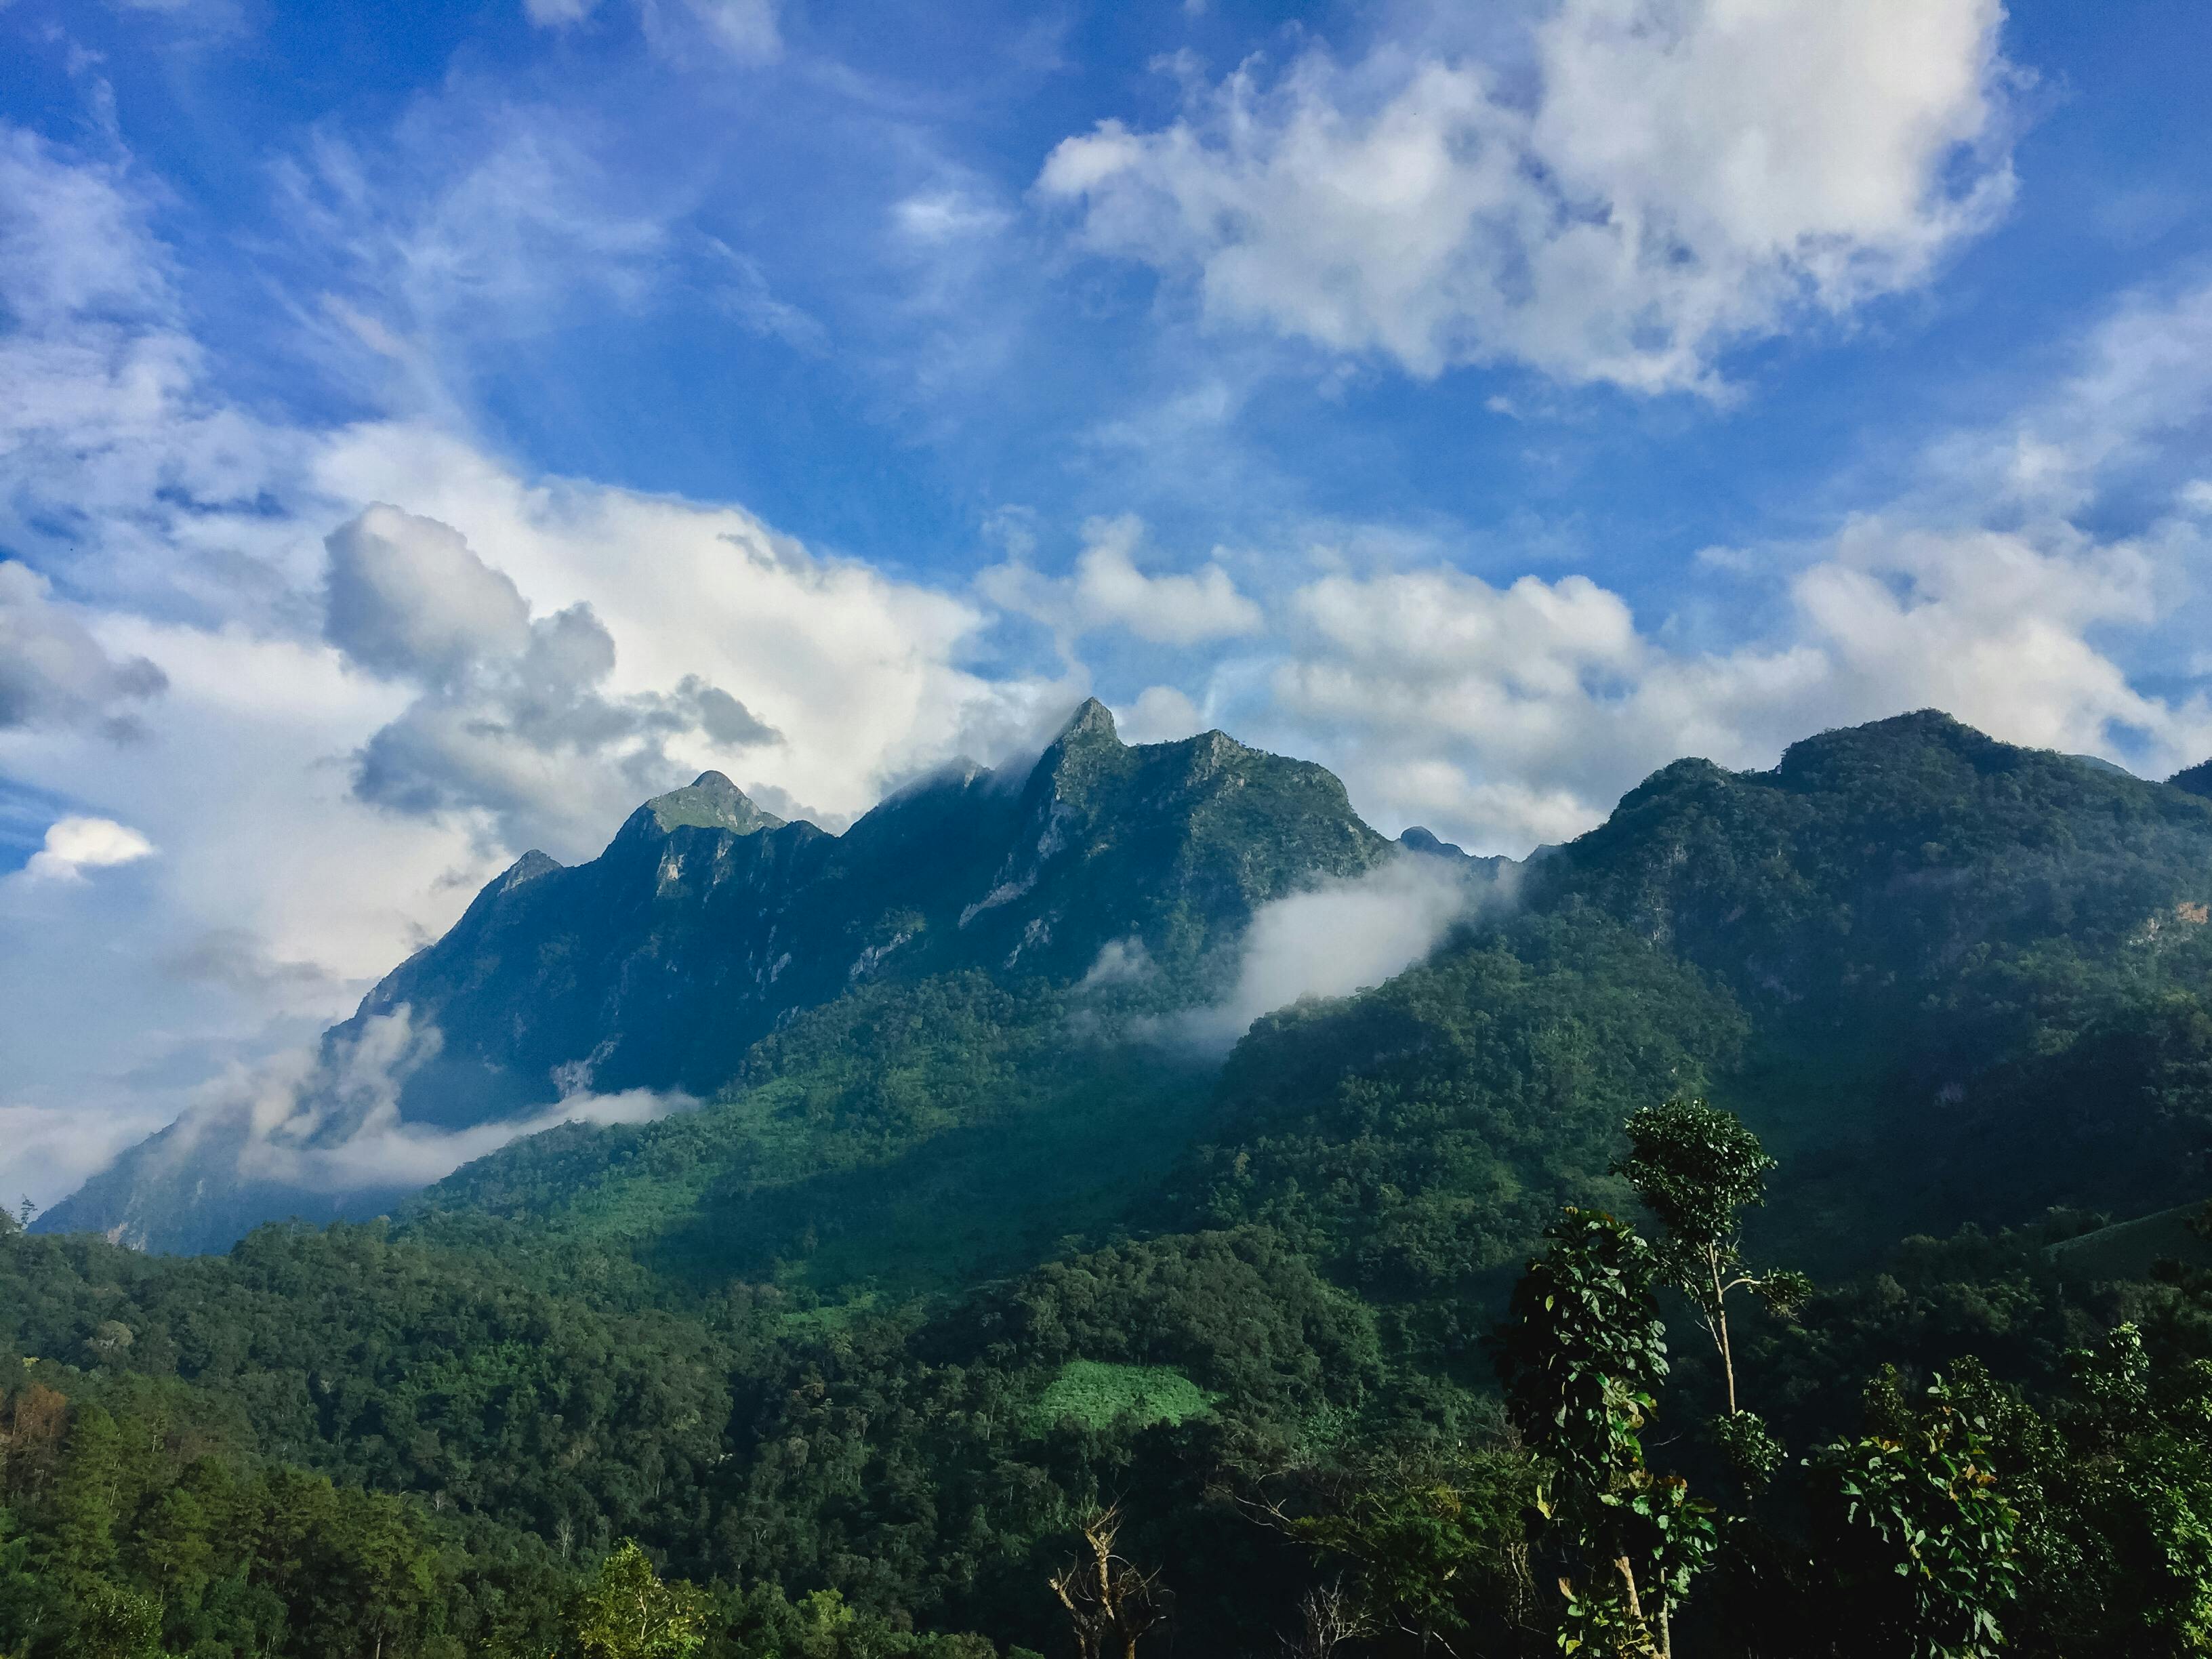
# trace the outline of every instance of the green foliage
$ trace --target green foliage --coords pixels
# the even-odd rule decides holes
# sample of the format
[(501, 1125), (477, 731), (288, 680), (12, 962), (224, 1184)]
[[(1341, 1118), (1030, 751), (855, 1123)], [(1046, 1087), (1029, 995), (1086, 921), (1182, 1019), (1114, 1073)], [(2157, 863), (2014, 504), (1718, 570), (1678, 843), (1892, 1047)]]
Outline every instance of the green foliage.
[(1751, 1494), (1755, 1496), (1767, 1486), (1787, 1458), (1786, 1447), (1765, 1421), (1755, 1413), (1741, 1409), (1716, 1415), (1706, 1425), (1706, 1436), (1721, 1453), (1725, 1462)]
[(1663, 1647), (1672, 1613), (1712, 1553), (1716, 1535), (1708, 1509), (1690, 1498), (1686, 1481), (1653, 1473), (1646, 1465), (1642, 1438), (1668, 1367), (1654, 1297), (1662, 1267), (1651, 1247), (1613, 1216), (1569, 1207), (1548, 1232), (1550, 1248), (1518, 1283), (1500, 1349), (1500, 1370), (1514, 1423), (1547, 1471), (1537, 1505), (1570, 1554), (1571, 1571), (1559, 1583), (1568, 1605), (1560, 1639), (1565, 1651), (1643, 1653)]
[(1640, 1109), (1630, 1115), (1624, 1128), (1632, 1151), (1612, 1165), (1613, 1172), (1625, 1176), (1667, 1232), (1662, 1251), (1678, 1273), (1697, 1271), (1709, 1250), (1734, 1251), (1740, 1235), (1741, 1210), (1765, 1203), (1765, 1176), (1778, 1166), (1735, 1115), (1690, 1098)]
[(900, 1294), (946, 1290), (1040, 1260), (1068, 1234), (1109, 1228), (1125, 1217), (1132, 1188), (1164, 1174), (1188, 1139), (1205, 1074), (1194, 1059), (1131, 1051), (1081, 1033), (1079, 1002), (1036, 984), (1006, 987), (975, 972), (865, 986), (758, 1043), (733, 1080), (700, 1111), (606, 1132), (577, 1125), (529, 1139), (459, 1172), (411, 1205), (408, 1230), (426, 1240), (495, 1246), (521, 1236), (583, 1260), (632, 1259), (686, 1290), (720, 1285), (733, 1274), (848, 1297), (865, 1285)]
[(1042, 1431), (1066, 1420), (1093, 1429), (1107, 1429), (1121, 1423), (1140, 1428), (1156, 1423), (1176, 1424), (1212, 1413), (1211, 1398), (1179, 1370), (1170, 1366), (1132, 1365), (1077, 1359), (1064, 1365), (1036, 1401), (1028, 1419), (1033, 1431)]
[(2002, 1644), (1999, 1617), (2017, 1595), (2017, 1510), (2000, 1489), (1990, 1443), (1990, 1419), (1936, 1378), (1917, 1408), (1905, 1404), (1892, 1375), (1871, 1396), (1875, 1433), (1824, 1447), (1809, 1461), (1814, 1492), (1829, 1525), (1820, 1546), (1846, 1589), (1853, 1626), (1868, 1650), (1893, 1650), (1918, 1659), (1985, 1659)]
[(690, 1585), (663, 1583), (636, 1541), (625, 1540), (603, 1561), (589, 1582), (580, 1589), (567, 1614), (563, 1652), (581, 1659), (690, 1659), (704, 1646), (707, 1620), (703, 1596)]
[(1539, 1497), (1539, 1471), (1526, 1455), (1508, 1449), (1413, 1442), (1378, 1448), (1347, 1447), (1317, 1462), (1298, 1462), (1266, 1475), (1253, 1506), (1263, 1517), (1318, 1553), (1325, 1568), (1348, 1567), (1352, 1583), (1344, 1595), (1348, 1627), (1367, 1632), (1406, 1631), (1426, 1643), (1465, 1633), (1498, 1634), (1519, 1628), (1533, 1613), (1524, 1517)]
[[(2212, 1129), (2212, 805), (1996, 743), (1928, 714), (1810, 740), (1765, 775), (1683, 762), (1649, 780), (1601, 830), (1527, 867), (1518, 896), (1383, 987), (1267, 1015), (1222, 1064), (1129, 1039), (1218, 988), (1255, 903), (1386, 855), (1325, 775), (1212, 738), (1129, 751), (1094, 711), (1018, 789), (956, 775), (907, 793), (839, 839), (678, 802), (586, 872), (525, 860), (380, 995), (420, 994), (452, 1042), (408, 1106), (461, 1123), (604, 1046), (593, 1087), (689, 1085), (708, 1106), (652, 1125), (556, 1131), (456, 1174), (393, 1226), (261, 1230), (222, 1258), (178, 1261), (0, 1228), (0, 1653), (59, 1659), (111, 1612), (154, 1606), (170, 1654), (548, 1656), (596, 1562), (627, 1559), (697, 1616), (700, 1659), (962, 1659), (1059, 1633), (1041, 1587), (1072, 1517), (1120, 1496), (1144, 1519), (1131, 1559), (1175, 1563), (1187, 1651), (1268, 1652), (1302, 1595), (1341, 1579), (1373, 1659), (1551, 1642), (1747, 1656), (1972, 1651), (1997, 1618), (2011, 1650), (2039, 1656), (2198, 1651), (2212, 1642), (2212, 1271), (2183, 1209), (2114, 1227), (2045, 1207), (2201, 1205)], [(1625, 1206), (1638, 1192), (1662, 1227), (1656, 1252), (1593, 1209), (1571, 1212), (1515, 1301), (1503, 1351), (1516, 1441), (1499, 1435), (1480, 1356), (1513, 1272), (1565, 1205)], [(1715, 1349), (1661, 1344), (1674, 1283), (1716, 1327)], [(1235, 1526), (1220, 1494), (1255, 1486), (1280, 1510), (1273, 1529)], [(1705, 1489), (1747, 1492), (1722, 1534), (1667, 1459)], [(1898, 1367), (1867, 1433), (1849, 1431), (1863, 1378)], [(1151, 972), (1086, 986), (1107, 941)], [(1745, 1260), (1817, 1262), (1831, 1287), (1744, 1267)], [(1733, 1291), (1757, 1289), (1778, 1316), (1728, 1323)], [(1703, 1435), (1652, 1432), (1662, 1377), (1674, 1417)]]
[(1496, 1276), (1525, 1255), (1559, 1206), (1601, 1190), (1620, 1122), (1635, 1107), (1703, 1078), (1735, 1059), (1746, 1030), (1729, 995), (1601, 916), (1577, 909), (1483, 932), (1375, 991), (1338, 1005), (1295, 1006), (1258, 1022), (1225, 1066), (1219, 1090), (1219, 1123), (1195, 1170), (1194, 1200), (1209, 1219), (1264, 1221), (1372, 1295), (1456, 1303), (1484, 1275)]
[[(1740, 1409), (1727, 1299), (1735, 1290), (1749, 1291), (1785, 1314), (1811, 1291), (1809, 1279), (1793, 1272), (1744, 1272), (1741, 1238), (1741, 1211), (1765, 1204), (1765, 1176), (1778, 1166), (1740, 1120), (1699, 1100), (1675, 1100), (1632, 1113), (1624, 1127), (1632, 1151), (1612, 1165), (1613, 1172), (1626, 1177), (1667, 1231), (1658, 1250), (1666, 1271), (1696, 1304), (1723, 1363), (1729, 1413)], [(1762, 1466), (1771, 1471), (1768, 1450), (1746, 1429), (1724, 1441), (1739, 1470), (1755, 1480)]]
[(162, 1619), (161, 1607), (155, 1598), (106, 1582), (95, 1581), (86, 1587), (77, 1599), (71, 1634), (71, 1651), (79, 1659), (161, 1659)]

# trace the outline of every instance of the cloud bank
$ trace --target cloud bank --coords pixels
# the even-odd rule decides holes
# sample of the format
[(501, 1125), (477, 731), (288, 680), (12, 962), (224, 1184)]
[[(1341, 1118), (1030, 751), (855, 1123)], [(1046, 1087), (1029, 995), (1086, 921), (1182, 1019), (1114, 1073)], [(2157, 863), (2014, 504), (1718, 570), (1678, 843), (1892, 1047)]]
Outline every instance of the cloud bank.
[(607, 1124), (647, 1122), (701, 1103), (686, 1095), (634, 1090), (613, 1095), (572, 1094), (534, 1114), (454, 1129), (405, 1121), (399, 1116), (399, 1093), (408, 1076), (438, 1052), (441, 1041), (435, 1027), (416, 1025), (404, 1006), (388, 1015), (369, 1016), (358, 1034), (333, 1044), (327, 1053), (301, 1048), (226, 1076), (204, 1091), (161, 1154), (195, 1169), (213, 1158), (242, 1181), (270, 1182), (331, 1195), (418, 1188), (518, 1139), (570, 1122)]
[(1607, 383), (1644, 393), (1717, 387), (1716, 360), (1729, 345), (1777, 333), (1809, 312), (1835, 315), (1924, 281), (1946, 251), (1991, 224), (2010, 198), (2008, 88), (2015, 76), (1998, 51), (1999, 0), (1565, 0), (1534, 27), (1527, 46), (1530, 88), (1485, 58), (1390, 40), (1350, 64), (1315, 46), (1276, 74), (1255, 57), (1216, 85), (1194, 84), (1180, 118), (1151, 131), (1109, 120), (1051, 152), (1036, 190), (1072, 210), (1079, 243), (1191, 283), (1210, 320), (1272, 330), (1334, 352), (1380, 357), (1425, 379), (1461, 364), (1515, 362), (1570, 384)]

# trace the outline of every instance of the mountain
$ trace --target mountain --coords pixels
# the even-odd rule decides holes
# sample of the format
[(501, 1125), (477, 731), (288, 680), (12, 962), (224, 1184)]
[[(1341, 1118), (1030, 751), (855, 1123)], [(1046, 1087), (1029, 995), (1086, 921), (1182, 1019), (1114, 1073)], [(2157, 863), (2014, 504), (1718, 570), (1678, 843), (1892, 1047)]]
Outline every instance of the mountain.
[[(1577, 1559), (1530, 1519), (1538, 1470), (1500, 1419), (1491, 1346), (1510, 1284), (1569, 1202), (1654, 1228), (1613, 1167), (1635, 1108), (1694, 1094), (1735, 1110), (1780, 1158), (1747, 1241), (1749, 1264), (1808, 1269), (1815, 1291), (1783, 1314), (1739, 1301), (1732, 1377), (1787, 1451), (1757, 1499), (1699, 1427), (1727, 1403), (1719, 1361), (1688, 1307), (1662, 1296), (1669, 1368), (1644, 1444), (1656, 1472), (1731, 1516), (1673, 1638), (1682, 1653), (1905, 1652), (1869, 1599), (1899, 1575), (1838, 1498), (1835, 1436), (1857, 1461), (1946, 1443), (1945, 1412), (1973, 1413), (1980, 1486), (2019, 1510), (2020, 1595), (2001, 1610), (2008, 1650), (2032, 1655), (2180, 1651), (2140, 1610), (2195, 1618), (2212, 1589), (2199, 1538), (2212, 1331), (2212, 799), (1917, 714), (1806, 738), (1765, 771), (1682, 760), (1655, 772), (1593, 832), (1509, 869), (1409, 831), (1393, 845), (1360, 826), (1328, 775), (1212, 738), (1131, 750), (1090, 709), (1034, 767), (927, 780), (841, 837), (771, 820), (715, 776), (649, 804), (589, 866), (526, 859), (330, 1036), (307, 1085), (340, 1152), (391, 1127), (499, 1140), (600, 1091), (686, 1087), (698, 1104), (648, 1121), (559, 1123), (469, 1162), (362, 1225), (257, 1228), (222, 1255), (171, 1256), (0, 1226), (0, 1529), (1, 1643), (66, 1654), (79, 1626), (33, 1619), (64, 1550), (100, 1550), (174, 1650), (566, 1651), (560, 1620), (625, 1538), (708, 1598), (710, 1654), (1018, 1659), (1066, 1638), (1048, 1583), (1101, 1493), (1121, 1503), (1121, 1553), (1177, 1593), (1178, 1645), (1218, 1655), (1278, 1654), (1305, 1596), (1394, 1585), (1360, 1652), (1416, 1659), (1447, 1615), (1459, 1651), (1557, 1651), (1555, 1578)], [(78, 1201), (207, 1241), (284, 1194), (276, 1136), (229, 1148), (206, 1122), (168, 1131), (167, 1186), (144, 1152)], [(1423, 922), (1352, 994), (1243, 996), (1258, 961), (1359, 962), (1375, 917)]]
[(1515, 1262), (1559, 1201), (1626, 1199), (1605, 1172), (1627, 1110), (1673, 1093), (1704, 1093), (1740, 1113), (1784, 1162), (1761, 1233), (1809, 1266), (1855, 1267), (1903, 1233), (2030, 1223), (2053, 1206), (2137, 1214), (2212, 1192), (2212, 803), (2174, 788), (2000, 742), (1927, 711), (1799, 742), (1772, 771), (1737, 773), (1695, 759), (1667, 766), (1626, 795), (1604, 825), (1528, 866), (1517, 912), (1475, 929), (1388, 985), (1346, 1002), (1289, 1010), (1258, 1022), (1225, 1068), (1206, 1145), (1187, 1181), (1198, 1224), (1266, 1221), (1376, 1293), (1430, 1297)]
[[(569, 870), (532, 853), (484, 890), (447, 936), (398, 968), (327, 1038), (307, 1145), (340, 1144), (380, 1109), (410, 1133), (525, 1137), (410, 1197), (420, 1180), (329, 1197), (267, 1176), (269, 1147), (200, 1124), (167, 1130), (41, 1220), (167, 1249), (221, 1249), (258, 1218), (401, 1211), (422, 1237), (617, 1253), (677, 1285), (771, 1278), (811, 1294), (948, 1289), (1048, 1257), (1058, 1240), (1264, 1221), (1370, 1290), (1419, 1297), (1509, 1267), (1559, 1201), (1616, 1192), (1605, 1171), (1619, 1119), (1642, 1100), (1702, 1091), (1733, 1107), (1790, 1158), (1785, 1198), (1762, 1224), (1826, 1263), (1913, 1229), (2020, 1222), (2057, 1204), (2136, 1212), (2212, 1190), (2206, 905), (2212, 902), (2212, 800), (2062, 755), (2007, 746), (1931, 711), (1808, 738), (1765, 773), (1677, 761), (1634, 788), (1599, 829), (1521, 867), (1508, 904), (1478, 905), (1429, 958), (1352, 1000), (1295, 1006), (1259, 1019), (1226, 1063), (1179, 1036), (1235, 979), (1248, 922), (1270, 900), (1390, 866), (1446, 872), (1490, 893), (1502, 868), (1411, 830), (1394, 846), (1361, 823), (1330, 774), (1210, 734), (1175, 744), (1129, 747), (1092, 702), (1029, 768), (955, 769), (899, 792), (840, 836), (775, 819), (716, 774), (639, 808), (599, 859)], [(703, 1105), (650, 1122), (590, 1122), (590, 1099), (678, 1091)]]
[(1163, 1010), (1200, 1002), (1233, 968), (1233, 947), (1256, 907), (1319, 881), (1359, 875), (1396, 854), (1353, 813), (1340, 782), (1322, 768), (1260, 752), (1214, 732), (1177, 743), (1127, 746), (1095, 699), (1084, 705), (1031, 767), (999, 772), (962, 764), (896, 793), (838, 836), (764, 812), (718, 773), (641, 805), (597, 860), (569, 868), (533, 850), (489, 884), (444, 937), (392, 970), (325, 1039), (290, 1131), (257, 1141), (243, 1112), (185, 1123), (149, 1139), (40, 1219), (45, 1230), (95, 1230), (149, 1249), (219, 1249), (263, 1218), (378, 1213), (411, 1183), (356, 1185), (341, 1200), (283, 1173), (372, 1127), (399, 1135), (534, 1121), (573, 1098), (644, 1091), (707, 1097), (738, 1073), (752, 1048), (807, 1011), (877, 987), (975, 974), (990, 983), (1068, 988), (1107, 958), (1145, 972), (1116, 994)]

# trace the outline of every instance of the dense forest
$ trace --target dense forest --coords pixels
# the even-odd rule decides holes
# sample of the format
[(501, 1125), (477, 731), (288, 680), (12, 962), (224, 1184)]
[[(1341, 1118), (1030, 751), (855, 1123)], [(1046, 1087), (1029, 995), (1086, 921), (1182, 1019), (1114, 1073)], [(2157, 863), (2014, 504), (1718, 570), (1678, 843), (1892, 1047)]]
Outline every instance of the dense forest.
[[(1457, 926), (1418, 964), (1350, 998), (1300, 1000), (1256, 1020), (1224, 1059), (1173, 1035), (1235, 969), (1239, 930), (1270, 896), (1414, 857), (1342, 822), (1341, 790), (1224, 741), (1127, 750), (1093, 723), (1048, 752), (1028, 794), (957, 781), (896, 805), (908, 821), (1046, 824), (1041, 866), (964, 853), (988, 894), (1055, 890), (1070, 944), (1030, 967), (1020, 916), (970, 951), (954, 890), (878, 927), (888, 864), (787, 837), (851, 902), (836, 994), (757, 1018), (696, 1111), (624, 1127), (573, 1125), (517, 1143), (369, 1221), (258, 1226), (220, 1255), (155, 1255), (65, 1227), (0, 1231), (0, 1652), (12, 1656), (1220, 1655), (2081, 1655), (2212, 1652), (2212, 800), (1982, 737), (1932, 714), (1812, 739), (1760, 775), (1680, 762), (1632, 793), (1604, 828), (1516, 869), (1449, 865), (1469, 896)], [(480, 972), (442, 945), (408, 970), (493, 1004), (510, 1033), (538, 962), (574, 974), (585, 922), (547, 918), (548, 871), (472, 908)], [(678, 866), (768, 833), (717, 796), (626, 828)], [(592, 923), (608, 985), (662, 984), (712, 930)], [(731, 1036), (672, 1041), (652, 1041), (690, 1066)]]

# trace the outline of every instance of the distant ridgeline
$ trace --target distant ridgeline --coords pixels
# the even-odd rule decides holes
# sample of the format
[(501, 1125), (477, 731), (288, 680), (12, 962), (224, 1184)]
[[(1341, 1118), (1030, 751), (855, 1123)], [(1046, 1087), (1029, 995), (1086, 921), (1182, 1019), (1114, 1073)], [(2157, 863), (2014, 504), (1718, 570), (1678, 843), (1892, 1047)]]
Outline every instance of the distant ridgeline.
[[(165, 1130), (39, 1220), (161, 1250), (222, 1249), (258, 1220), (400, 1211), (428, 1237), (597, 1239), (682, 1283), (776, 1275), (817, 1288), (942, 1289), (1043, 1257), (1060, 1238), (1209, 1222), (1267, 1221), (1364, 1283), (1416, 1289), (1511, 1265), (1561, 1198), (1607, 1193), (1607, 1138), (1633, 1104), (1690, 1091), (1727, 1103), (1790, 1158), (1792, 1226), (1822, 1261), (1851, 1262), (1906, 1230), (2030, 1219), (2055, 1204), (2143, 1212), (2212, 1192), (2203, 988), (2211, 959), (2212, 813), (2201, 768), (2163, 786), (2075, 757), (2013, 748), (1929, 712), (1805, 740), (1768, 774), (1678, 761), (1631, 792), (1603, 827), (1523, 866), (1466, 857), (1419, 830), (1394, 845), (1361, 823), (1333, 775), (1210, 733), (1175, 744), (1126, 746), (1093, 701), (1024, 775), (959, 767), (898, 793), (838, 836), (764, 813), (717, 774), (641, 806), (597, 860), (569, 869), (534, 851), (487, 887), (449, 933), (389, 975), (324, 1042), (323, 1100), (280, 1145), (253, 1142), (242, 1116)], [(1407, 860), (1456, 872), (1467, 915), (1431, 957), (1359, 998), (1294, 1006), (1259, 1019), (1224, 1066), (1177, 1023), (1227, 994), (1248, 922), (1269, 901)], [(568, 1101), (638, 1091), (694, 1097), (706, 1106), (644, 1124), (571, 1123), (514, 1142), (410, 1200), (398, 1184), (331, 1197), (330, 1179), (284, 1179), (388, 1100), (404, 1134), (558, 1122)]]
[[(2212, 1630), (2212, 797), (2205, 768), (2160, 785), (2081, 758), (2003, 745), (1933, 712), (1815, 736), (1759, 774), (1680, 760), (1631, 791), (1601, 829), (1518, 865), (1364, 826), (1332, 775), (1218, 735), (1131, 748), (1093, 702), (1025, 772), (952, 771), (896, 795), (840, 836), (765, 815), (717, 774), (646, 804), (588, 865), (527, 854), (331, 1032), (284, 1126), (213, 1114), (149, 1140), (23, 1235), (0, 1216), (0, 1653), (696, 1656), (721, 1659), (985, 1659), (1065, 1644), (1066, 1613), (1050, 1588), (1118, 1498), (1121, 1561), (1164, 1568), (1173, 1609), (1128, 1577), (1127, 1619), (1172, 1618), (1178, 1651), (1371, 1658), (1658, 1650), (1601, 1605), (1610, 1563), (1640, 1550), (1646, 1588), (1692, 1583), (1675, 1651), (1736, 1656), (1974, 1654), (2063, 1655), (2206, 1652)], [(1740, 1251), (1815, 1279), (1709, 1346), (1681, 1251), (1620, 1170), (1631, 1114), (1696, 1097), (1736, 1115), (1779, 1160)], [(1353, 961), (1370, 913), (1418, 938), (1356, 995), (1295, 999), (1253, 964), (1285, 941)], [(1711, 1567), (1620, 1530), (1683, 1494), (1752, 1513)], [(397, 1148), (497, 1146), (421, 1190), (341, 1179)], [(1528, 1405), (1574, 1354), (1598, 1353), (1626, 1391)], [(1545, 1279), (1493, 1343), (1516, 1276), (1546, 1247)], [(1680, 1551), (1705, 1549), (1710, 1511), (1678, 1509)], [(617, 1607), (661, 1622), (631, 1642), (600, 1617)], [(1613, 1403), (1650, 1387), (1658, 1431)]]

